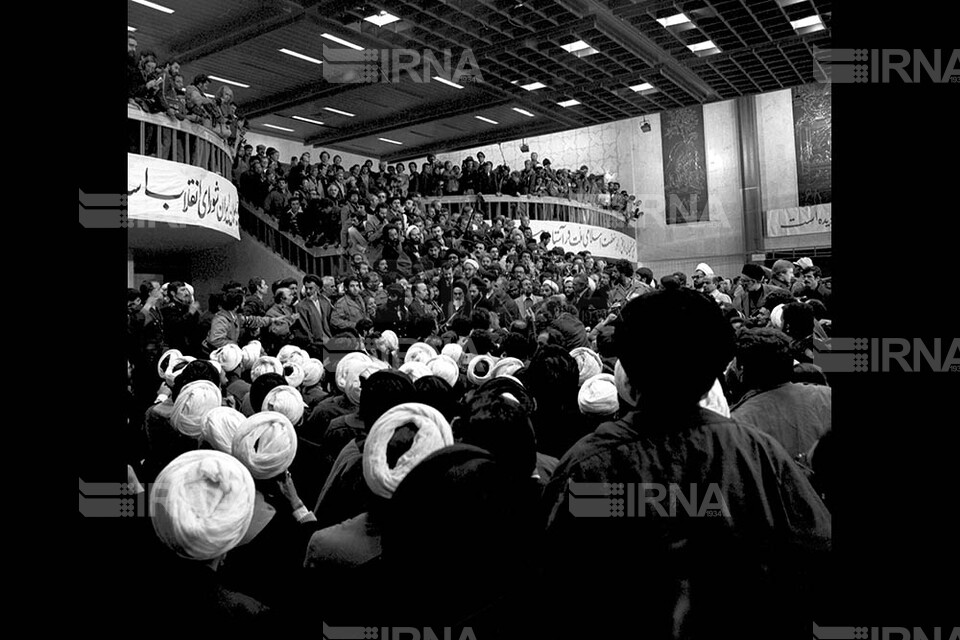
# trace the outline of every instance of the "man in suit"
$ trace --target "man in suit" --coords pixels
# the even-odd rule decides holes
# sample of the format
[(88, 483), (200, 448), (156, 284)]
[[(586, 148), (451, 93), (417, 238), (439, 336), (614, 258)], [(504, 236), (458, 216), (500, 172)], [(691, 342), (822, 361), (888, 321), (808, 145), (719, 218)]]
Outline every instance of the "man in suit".
[(329, 321), (329, 315), (323, 313), (323, 307), (319, 299), (323, 286), (321, 278), (313, 274), (309, 274), (304, 277), (303, 281), (306, 297), (297, 304), (296, 309), (300, 318), (299, 325), (305, 335), (307, 350), (313, 357), (322, 358), (322, 344), (332, 336)]
[(543, 299), (540, 296), (534, 295), (534, 287), (531, 278), (524, 278), (521, 283), (522, 295), (514, 299), (519, 309), (521, 317), (526, 317), (528, 311), (532, 309)]

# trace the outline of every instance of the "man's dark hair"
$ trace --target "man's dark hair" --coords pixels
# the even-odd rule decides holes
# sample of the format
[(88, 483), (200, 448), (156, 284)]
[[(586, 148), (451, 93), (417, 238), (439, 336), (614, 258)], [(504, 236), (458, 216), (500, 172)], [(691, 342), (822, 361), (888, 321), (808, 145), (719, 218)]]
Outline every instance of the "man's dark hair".
[(171, 400), (176, 400), (178, 395), (184, 386), (192, 382), (200, 380), (207, 380), (211, 382), (219, 388), (220, 384), (220, 373), (210, 361), (204, 360), (196, 360), (188, 363), (177, 376), (175, 379), (171, 395)]
[(141, 294), (139, 290), (132, 288), (128, 288), (128, 302), (141, 299)]
[(149, 280), (145, 280), (140, 284), (139, 289), (139, 294), (142, 302), (146, 302), (154, 288), (154, 281)]
[(251, 404), (255, 412), (260, 412), (262, 409), (263, 402), (267, 395), (273, 388), (287, 384), (286, 380), (281, 374), (270, 372), (261, 375), (254, 380), (249, 390)]
[(614, 336), (618, 355), (632, 386), (643, 395), (645, 403), (664, 409), (693, 405), (707, 392), (729, 363), (733, 355), (733, 330), (714, 301), (691, 289), (655, 291), (629, 301), (623, 308)]
[(768, 328), (742, 330), (738, 337), (736, 347), (737, 364), (742, 370), (742, 381), (746, 389), (767, 389), (790, 381), (793, 374), (793, 355), (790, 338), (778, 329)]
[(630, 263), (626, 261), (622, 261), (615, 265), (616, 269), (624, 276), (628, 278), (633, 277), (634, 273), (634, 269)]
[(537, 400), (541, 409), (548, 407), (560, 409), (566, 408), (576, 403), (578, 390), (579, 370), (576, 361), (567, 350), (558, 345), (548, 344), (539, 347), (532, 357), (526, 370), (522, 381)]
[(185, 286), (185, 283), (181, 281), (173, 281), (168, 284), (167, 291), (167, 296), (171, 297), (171, 298), (175, 296), (177, 292), (181, 287)]
[(290, 289), (295, 292), (299, 291), (299, 287), (297, 279), (291, 277), (283, 279), (279, 282), (278, 287), (285, 287)]
[(375, 372), (365, 379), (361, 379), (361, 400), (358, 416), (369, 429), (386, 411), (396, 406), (410, 401), (417, 394), (413, 383), (407, 375), (398, 371), (388, 370), (382, 370)]
[(652, 270), (646, 267), (641, 267), (635, 272), (645, 283), (650, 284), (653, 278), (653, 274)]
[(226, 311), (234, 311), (243, 304), (243, 294), (239, 292), (233, 291), (234, 292), (227, 293), (222, 300), (221, 304), (221, 308)]
[(798, 302), (794, 302), (785, 305), (782, 311), (783, 332), (795, 340), (801, 340), (811, 336), (813, 332), (815, 320), (813, 308), (808, 304)]
[(255, 294), (259, 288), (261, 282), (265, 280), (261, 277), (256, 277), (250, 279), (248, 283), (248, 290), (250, 294)]
[(202, 84), (210, 81), (208, 76), (204, 74), (199, 74), (195, 76), (191, 84), (196, 87), (198, 87)]
[(787, 290), (778, 287), (769, 293), (764, 301), (763, 307), (771, 311), (779, 305), (782, 304), (789, 304), (796, 301), (793, 295)]
[(234, 280), (232, 280), (223, 284), (221, 290), (224, 294), (234, 290), (238, 290), (242, 292), (245, 289), (241, 283)]
[(416, 390), (415, 401), (432, 407), (441, 412), (448, 421), (452, 420), (457, 411), (457, 405), (456, 396), (453, 389), (446, 380), (434, 375), (428, 375), (415, 380), (414, 385)]
[(303, 283), (304, 287), (308, 282), (314, 283), (317, 287), (322, 288), (322, 281), (320, 277), (314, 274), (306, 274), (303, 279)]
[(346, 292), (351, 283), (355, 282), (359, 285), (363, 285), (362, 284), (359, 278), (353, 275), (348, 275), (343, 281), (343, 285)]
[(505, 357), (515, 357), (521, 360), (527, 360), (532, 354), (536, 344), (528, 337), (519, 333), (511, 331), (504, 339), (501, 346), (501, 355)]

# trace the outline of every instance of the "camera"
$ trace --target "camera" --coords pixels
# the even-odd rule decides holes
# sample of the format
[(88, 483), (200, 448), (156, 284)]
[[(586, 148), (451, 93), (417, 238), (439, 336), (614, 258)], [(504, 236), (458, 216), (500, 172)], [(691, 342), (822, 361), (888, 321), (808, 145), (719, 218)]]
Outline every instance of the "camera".
[(521, 144), (520, 149), (521, 152), (525, 153), (529, 152), (529, 145), (525, 144)]

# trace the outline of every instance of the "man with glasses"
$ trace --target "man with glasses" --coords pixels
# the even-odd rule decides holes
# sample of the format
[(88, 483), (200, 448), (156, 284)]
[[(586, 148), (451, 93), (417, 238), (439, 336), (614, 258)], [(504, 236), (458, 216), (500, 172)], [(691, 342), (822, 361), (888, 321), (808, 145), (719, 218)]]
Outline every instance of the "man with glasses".
[(763, 283), (765, 273), (761, 265), (749, 263), (742, 268), (740, 280), (741, 289), (736, 295), (733, 301), (733, 306), (745, 316), (743, 317), (749, 318), (762, 308), (767, 297), (778, 288), (768, 284)]

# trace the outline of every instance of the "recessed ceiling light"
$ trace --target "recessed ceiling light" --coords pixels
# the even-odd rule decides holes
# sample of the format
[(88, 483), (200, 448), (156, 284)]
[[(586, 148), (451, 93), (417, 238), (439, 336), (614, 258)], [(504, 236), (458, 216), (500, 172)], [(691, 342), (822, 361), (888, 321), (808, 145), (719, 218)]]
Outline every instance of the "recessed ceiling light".
[(432, 79), (452, 87), (459, 89), (465, 88), (464, 86), (445, 79), (439, 76), (433, 76)]
[(174, 10), (164, 6), (151, 2), (147, 0), (132, 0), (136, 3), (147, 7), (152, 8), (165, 13), (170, 14), (174, 13)]
[(250, 85), (230, 80), (220, 77), (212, 75), (207, 76), (212, 80), (221, 82), (243, 88), (249, 88)]
[(270, 124), (263, 124), (264, 127), (280, 130), (288, 132), (294, 132), (294, 130), (292, 129), (287, 128), (274, 125)]
[(717, 48), (715, 44), (710, 40), (690, 45), (687, 47), (693, 52), (697, 52)]
[(650, 83), (644, 83), (628, 87), (635, 92), (640, 92), (650, 90), (654, 88)]
[(580, 102), (574, 99), (570, 99), (562, 102), (558, 102), (557, 104), (562, 107), (566, 108), (574, 106), (581, 104)]
[(402, 145), (403, 143), (401, 142), (385, 138), (377, 138), (381, 141), (397, 145)]
[(322, 64), (322, 60), (317, 59), (294, 51), (282, 47), (279, 51), (288, 55), (316, 64)]
[(475, 116), (476, 119), (492, 124), (496, 125), (499, 124), (498, 122), (488, 118), (481, 116)]
[(400, 18), (385, 11), (381, 11), (380, 13), (366, 17), (364, 20), (372, 23), (380, 27), (382, 27), (386, 25), (400, 20)]
[(130, 32), (134, 32), (138, 30), (134, 27), (130, 26), (127, 27), (129, 33)]
[(343, 45), (356, 50), (360, 51), (364, 50), (364, 47), (355, 44), (342, 39), (338, 37), (328, 33), (324, 33), (320, 36), (332, 41)]
[(528, 91), (532, 91), (544, 88), (546, 88), (545, 84), (538, 82), (534, 82), (526, 85), (521, 85), (521, 88)]
[(791, 21), (791, 25), (795, 30), (807, 27), (811, 27), (817, 25), (822, 25), (822, 18), (817, 14), (799, 20)]
[(318, 125), (324, 125), (324, 123), (320, 121), (315, 120), (299, 116), (291, 116), (292, 119), (294, 119), (305, 122)]
[(530, 117), (534, 117), (534, 114), (530, 112), (523, 109), (517, 108), (513, 108), (513, 110), (523, 115)]
[(565, 50), (581, 58), (598, 53), (598, 51), (583, 40), (578, 40), (578, 41), (565, 45), (560, 46)]
[(324, 110), (346, 116), (354, 118), (355, 114), (344, 111), (329, 107), (324, 107)]
[(679, 13), (668, 17), (657, 19), (658, 24), (659, 22), (663, 27), (668, 27), (689, 22), (691, 22), (689, 18), (683, 13)]

